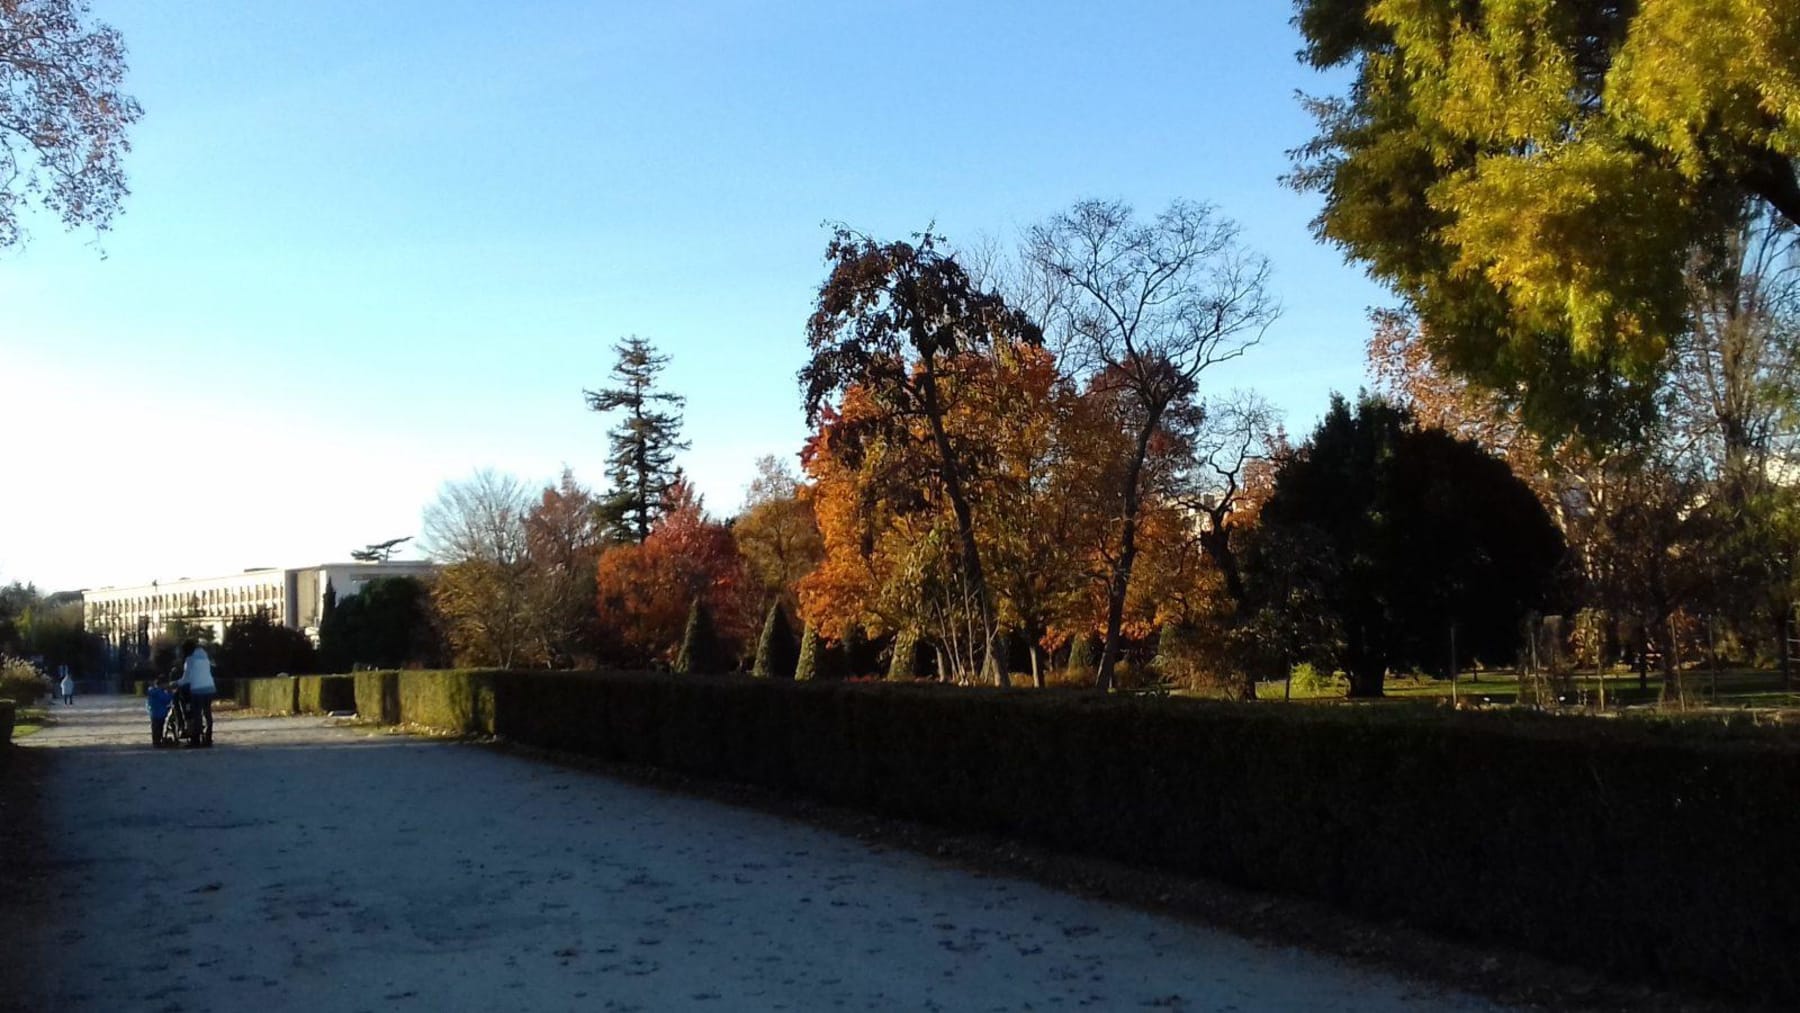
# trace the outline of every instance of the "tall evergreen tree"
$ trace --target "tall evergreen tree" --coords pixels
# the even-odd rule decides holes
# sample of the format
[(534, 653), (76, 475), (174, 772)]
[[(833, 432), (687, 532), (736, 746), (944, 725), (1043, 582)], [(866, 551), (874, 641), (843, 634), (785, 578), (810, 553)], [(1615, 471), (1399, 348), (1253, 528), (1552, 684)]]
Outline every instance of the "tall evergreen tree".
[(601, 503), (601, 516), (609, 535), (614, 539), (641, 545), (661, 512), (664, 495), (680, 474), (673, 462), (676, 453), (689, 447), (680, 437), (685, 397), (657, 389), (657, 378), (670, 359), (657, 353), (650, 341), (633, 335), (614, 346), (617, 359), (612, 371), (613, 387), (583, 391), (590, 409), (604, 414), (619, 411), (625, 413), (611, 431), (607, 471), (611, 487)]

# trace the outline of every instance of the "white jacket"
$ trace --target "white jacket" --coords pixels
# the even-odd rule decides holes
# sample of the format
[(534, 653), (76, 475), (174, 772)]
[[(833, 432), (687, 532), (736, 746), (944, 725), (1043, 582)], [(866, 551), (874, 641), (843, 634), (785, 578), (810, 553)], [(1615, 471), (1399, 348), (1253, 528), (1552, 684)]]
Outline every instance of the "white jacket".
[(176, 685), (188, 687), (190, 692), (211, 694), (217, 692), (212, 674), (210, 660), (204, 648), (196, 648), (193, 654), (188, 657), (185, 663), (182, 676), (177, 680)]

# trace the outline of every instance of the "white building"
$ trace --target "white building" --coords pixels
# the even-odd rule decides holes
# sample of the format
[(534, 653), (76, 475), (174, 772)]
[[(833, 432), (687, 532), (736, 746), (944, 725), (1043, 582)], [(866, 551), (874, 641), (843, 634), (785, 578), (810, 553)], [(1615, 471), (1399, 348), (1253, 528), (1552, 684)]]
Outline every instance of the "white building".
[(106, 641), (114, 659), (148, 659), (151, 640), (177, 619), (192, 628), (210, 625), (217, 640), (231, 623), (265, 611), (273, 621), (303, 632), (316, 642), (328, 586), (339, 601), (357, 594), (374, 578), (401, 576), (428, 579), (437, 573), (437, 564), (417, 561), (331, 563), (296, 569), (258, 568), (227, 576), (156, 581), (143, 585), (82, 591), (85, 629)]

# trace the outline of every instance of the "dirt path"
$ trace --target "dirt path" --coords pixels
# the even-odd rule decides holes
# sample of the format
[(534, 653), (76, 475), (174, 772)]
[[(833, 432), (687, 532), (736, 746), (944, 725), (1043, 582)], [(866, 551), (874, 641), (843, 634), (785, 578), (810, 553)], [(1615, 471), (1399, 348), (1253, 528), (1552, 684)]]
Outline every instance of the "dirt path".
[(87, 697), (26, 743), (48, 753), (45, 808), (51, 861), (40, 996), (24, 998), (29, 1009), (181, 1011), (552, 1009), (942, 1009), (1411, 1010), (1493, 1007), (1293, 950), (1266, 948), (1175, 921), (946, 866), (756, 812), (666, 793), (477, 746), (380, 735), (318, 719), (220, 716), (215, 750), (151, 751), (138, 701)]

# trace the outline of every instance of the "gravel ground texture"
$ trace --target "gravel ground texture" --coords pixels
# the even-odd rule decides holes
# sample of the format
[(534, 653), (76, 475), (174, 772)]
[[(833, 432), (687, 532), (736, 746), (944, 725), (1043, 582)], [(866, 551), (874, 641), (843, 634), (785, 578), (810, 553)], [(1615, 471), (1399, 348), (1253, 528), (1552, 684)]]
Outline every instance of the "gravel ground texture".
[(1470, 1010), (1499, 1008), (1488, 1001), (1289, 947), (1259, 944), (1186, 922), (971, 869), (775, 816), (476, 745), (382, 734), (327, 719), (221, 715), (213, 750), (151, 750), (139, 700), (86, 696), (25, 744), (41, 763), (42, 886), (25, 897), (30, 930), (10, 954), (38, 972), (3, 1002), (32, 1010), (450, 1010), (877, 1009)]

